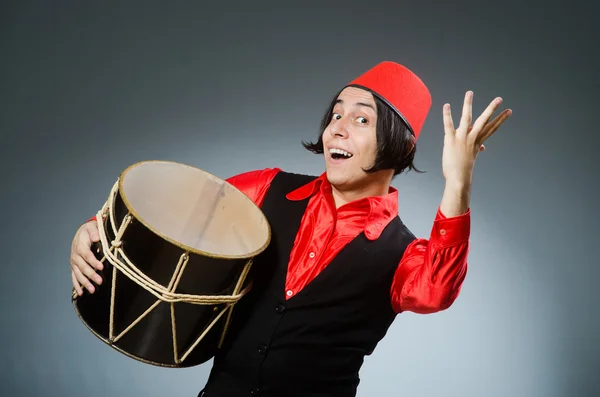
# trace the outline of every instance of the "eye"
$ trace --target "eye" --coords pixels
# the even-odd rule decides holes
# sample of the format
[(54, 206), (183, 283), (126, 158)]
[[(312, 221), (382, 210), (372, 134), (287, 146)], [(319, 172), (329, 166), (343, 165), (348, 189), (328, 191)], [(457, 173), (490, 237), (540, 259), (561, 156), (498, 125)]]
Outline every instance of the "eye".
[(341, 117), (341, 115), (337, 113), (333, 113), (332, 118), (336, 120), (339, 120)]
[(368, 120), (366, 118), (362, 117), (359, 116), (356, 120), (361, 124), (367, 124), (368, 122)]

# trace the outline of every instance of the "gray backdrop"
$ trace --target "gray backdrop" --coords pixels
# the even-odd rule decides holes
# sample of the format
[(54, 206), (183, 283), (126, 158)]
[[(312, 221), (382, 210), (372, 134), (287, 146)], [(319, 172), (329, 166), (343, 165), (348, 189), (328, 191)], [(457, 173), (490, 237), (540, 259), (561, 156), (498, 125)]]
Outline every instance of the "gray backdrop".
[(162, 158), (195, 165), (222, 177), (265, 166), (316, 174), (323, 172), (323, 159), (304, 150), (299, 142), (315, 137), (324, 107), (339, 87), (383, 59), (401, 62), (416, 71), (430, 87), (434, 104), (419, 141), (417, 165), (428, 172), (397, 177), (401, 216), (417, 236), (427, 237), (441, 196), (442, 104), (450, 101), (457, 121), (465, 90), (475, 91), (475, 111), (478, 115), (495, 96), (502, 96), (514, 114), (488, 143), (477, 163), (472, 196), (472, 241), (468, 273), (461, 296), (449, 310), (433, 315), (402, 314), (361, 372), (360, 396), (524, 396), (547, 397), (600, 396), (598, 178), (597, 173), (599, 60), (596, 10), (572, 2), (406, 2), (270, 2), (224, 2), (219, 6), (197, 2), (21, 2), (3, 3), (1, 10), (1, 122), (2, 324), (1, 395), (117, 396), (195, 396), (207, 378), (209, 364), (185, 370), (164, 369), (142, 364), (115, 352), (93, 336), (77, 318), (70, 303), (71, 283), (68, 260), (71, 240), (77, 227), (100, 208), (120, 171), (137, 161)]

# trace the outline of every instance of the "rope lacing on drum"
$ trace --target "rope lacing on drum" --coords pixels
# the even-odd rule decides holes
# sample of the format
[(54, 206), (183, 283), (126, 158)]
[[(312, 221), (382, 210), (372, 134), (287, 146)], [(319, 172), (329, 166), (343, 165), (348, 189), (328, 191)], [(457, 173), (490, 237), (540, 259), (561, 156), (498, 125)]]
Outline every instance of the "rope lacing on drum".
[[(196, 295), (175, 293), (174, 291), (180, 279), (183, 270), (189, 258), (189, 253), (185, 252), (181, 257), (177, 266), (178, 271), (174, 273), (175, 280), (171, 280), (170, 286), (166, 288), (150, 278), (140, 270), (131, 262), (122, 248), (122, 238), (127, 228), (133, 219), (130, 214), (126, 215), (123, 222), (117, 230), (114, 218), (110, 210), (109, 201), (107, 201), (99, 212), (97, 218), (101, 219), (109, 218), (116, 238), (109, 243), (104, 227), (98, 227), (101, 241), (103, 247), (111, 247), (111, 249), (105, 251), (106, 259), (117, 269), (162, 301), (167, 302), (183, 302), (195, 304), (212, 304), (235, 303), (246, 294), (250, 287), (249, 285), (243, 290), (231, 295)], [(243, 275), (246, 275), (253, 260), (249, 260), (243, 271)], [(119, 184), (115, 184), (112, 190), (112, 194), (115, 194)], [(125, 263), (122, 262), (119, 258), (120, 256)]]
[[(169, 285), (165, 287), (150, 278), (140, 270), (131, 262), (122, 248), (122, 238), (127, 228), (133, 220), (131, 213), (126, 215), (117, 230), (116, 222), (112, 209), (112, 204), (118, 189), (118, 180), (111, 190), (109, 198), (97, 213), (98, 227), (101, 244), (103, 248), (104, 258), (113, 266), (110, 310), (109, 339), (113, 344), (117, 341), (162, 302), (170, 303), (172, 323), (174, 355), (175, 361), (180, 363), (186, 358), (219, 319), (229, 310), (229, 314), (224, 327), (219, 345), (221, 345), (229, 325), (233, 305), (251, 289), (251, 283), (242, 289), (245, 280), (252, 264), (252, 259), (248, 260), (244, 267), (232, 294), (228, 295), (198, 295), (175, 293), (189, 259), (189, 252), (184, 252), (180, 257)], [(114, 336), (114, 308), (117, 271), (119, 271), (157, 298), (159, 299), (118, 335)], [(180, 359), (178, 353), (176, 337), (176, 327), (174, 311), (174, 304), (178, 302), (205, 305), (214, 305), (225, 304), (225, 308), (218, 314)], [(104, 225), (107, 218), (115, 238), (109, 242)]]

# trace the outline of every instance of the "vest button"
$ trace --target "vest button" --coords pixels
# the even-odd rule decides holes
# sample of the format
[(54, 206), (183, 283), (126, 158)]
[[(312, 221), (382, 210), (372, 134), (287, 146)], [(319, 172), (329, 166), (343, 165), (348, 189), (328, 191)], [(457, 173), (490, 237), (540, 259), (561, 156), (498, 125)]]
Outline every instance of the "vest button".
[(257, 388), (250, 390), (250, 396), (258, 396), (260, 392), (261, 391)]
[(278, 313), (282, 314), (286, 309), (285, 305), (281, 304), (279, 304), (276, 308), (277, 313)]
[(267, 346), (263, 344), (261, 344), (258, 349), (259, 354), (265, 354), (267, 350)]

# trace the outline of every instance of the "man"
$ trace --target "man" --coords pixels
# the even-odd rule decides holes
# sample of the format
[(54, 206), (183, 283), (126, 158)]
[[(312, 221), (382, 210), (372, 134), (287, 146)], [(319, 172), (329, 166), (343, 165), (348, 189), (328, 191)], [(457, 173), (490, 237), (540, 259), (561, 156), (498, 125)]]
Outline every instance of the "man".
[[(471, 126), (472, 92), (466, 92), (459, 128), (455, 129), (448, 103), (443, 108), (444, 130), (443, 169), (446, 185), (429, 240), (416, 238), (398, 217), (398, 191), (390, 185), (395, 175), (412, 168), (417, 139), (431, 106), (431, 97), (425, 84), (410, 70), (394, 62), (383, 62), (358, 77), (336, 95), (325, 115), (318, 142), (303, 144), (307, 149), (324, 155), (326, 171), (318, 177), (288, 173), (276, 168), (248, 172), (228, 179), (262, 208), (271, 226), (272, 240), (268, 248), (256, 258), (252, 268), (253, 289), (238, 304), (223, 347), (216, 356), (208, 383), (200, 394), (207, 397), (262, 395), (267, 396), (355, 396), (359, 380), (358, 374), (365, 355), (371, 354), (400, 312), (432, 313), (447, 309), (456, 300), (466, 274), (470, 220), (469, 199), (473, 168), (478, 153), (484, 149), (483, 142), (494, 133), (511, 113), (508, 109), (489, 121), (502, 100), (497, 97)], [(81, 285), (93, 292), (89, 278), (101, 283), (93, 269), (103, 267), (90, 252), (91, 243), (98, 240), (97, 226), (93, 220), (79, 229), (73, 241), (71, 261), (73, 283), (78, 293), (82, 293)]]

